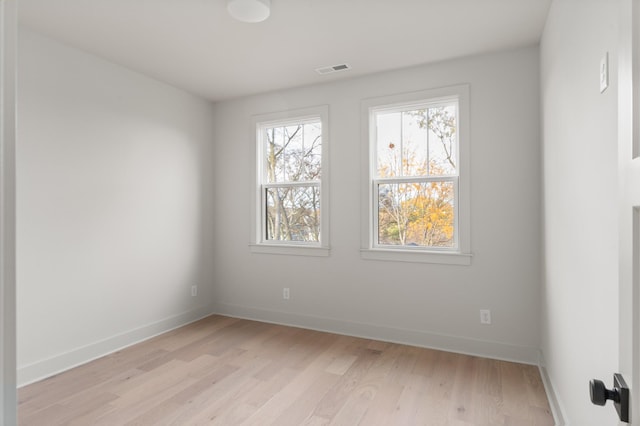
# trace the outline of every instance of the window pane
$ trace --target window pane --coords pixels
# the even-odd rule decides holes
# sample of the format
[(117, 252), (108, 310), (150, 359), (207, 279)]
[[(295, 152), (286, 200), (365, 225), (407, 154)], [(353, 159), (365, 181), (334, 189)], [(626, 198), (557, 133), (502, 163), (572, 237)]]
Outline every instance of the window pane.
[(320, 228), (320, 197), (318, 186), (306, 186), (304, 187), (283, 187), (266, 189), (266, 240), (277, 241), (319, 242)]
[(415, 177), (428, 175), (428, 157), (429, 151), (427, 133), (427, 129), (421, 124), (424, 110), (418, 110), (414, 111), (407, 111), (402, 113), (402, 164), (403, 176), (410, 176)]
[(420, 108), (394, 112), (380, 112), (375, 114), (376, 126), (376, 145), (377, 177), (385, 178), (392, 177), (449, 176), (457, 175), (457, 108), (455, 104), (436, 107)]
[(304, 151), (303, 155), (304, 167), (304, 173), (302, 176), (302, 180), (308, 181), (320, 179), (321, 175), (321, 162), (322, 140), (322, 135), (321, 122), (306, 124), (304, 127)]
[(264, 144), (265, 178), (268, 183), (307, 181), (320, 179), (322, 142), (320, 122), (302, 124), (268, 128), (265, 129), (266, 135)]
[(450, 248), (455, 246), (454, 233), (455, 215), (454, 202), (455, 197), (453, 182), (422, 182), (418, 183), (378, 184), (378, 245), (385, 245), (431, 247), (441, 247)]
[(265, 128), (264, 133), (266, 136), (264, 139), (264, 154), (266, 181), (271, 183), (284, 181), (285, 175), (284, 134), (284, 127)]
[(428, 112), (429, 142), (429, 157), (430, 175), (457, 175), (457, 119), (456, 108), (453, 104), (445, 107), (430, 108)]
[(377, 138), (377, 177), (394, 177), (401, 176), (400, 168), (401, 160), (401, 148), (402, 144), (401, 137), (401, 113), (378, 113), (376, 116)]
[(304, 152), (303, 143), (303, 125), (298, 125), (296, 126), (288, 126), (284, 128), (284, 138), (285, 148), (283, 153), (285, 164), (285, 181), (299, 181), (300, 177), (303, 172), (303, 164), (301, 161)]

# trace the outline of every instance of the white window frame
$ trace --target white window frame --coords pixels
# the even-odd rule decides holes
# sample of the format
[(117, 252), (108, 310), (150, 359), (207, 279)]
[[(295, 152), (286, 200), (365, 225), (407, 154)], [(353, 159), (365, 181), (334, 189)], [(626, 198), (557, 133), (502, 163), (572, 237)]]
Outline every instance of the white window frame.
[[(285, 111), (254, 116), (252, 122), (252, 140), (254, 164), (253, 186), (251, 199), (252, 219), (250, 247), (252, 252), (257, 253), (311, 256), (328, 256), (330, 251), (329, 238), (329, 133), (329, 110), (327, 105)], [(266, 239), (266, 231), (264, 227), (266, 211), (264, 196), (264, 188), (271, 186), (277, 187), (286, 186), (299, 186), (304, 183), (307, 187), (310, 182), (282, 183), (272, 185), (263, 181), (264, 171), (264, 135), (261, 130), (269, 127), (294, 124), (300, 124), (312, 121), (320, 121), (322, 129), (320, 194), (320, 233), (318, 242), (275, 241)]]
[[(471, 265), (470, 236), (470, 199), (469, 116), (469, 85), (459, 85), (448, 87), (368, 99), (363, 101), (361, 106), (362, 140), (362, 175), (361, 214), (362, 218), (361, 241), (361, 255), (362, 259), (464, 265)], [(377, 245), (378, 220), (376, 187), (381, 183), (398, 182), (398, 179), (385, 179), (377, 177), (375, 135), (376, 129), (375, 114), (387, 110), (395, 110), (414, 106), (435, 105), (453, 101), (458, 103), (458, 176), (446, 177), (412, 177), (400, 178), (401, 182), (410, 182), (430, 180), (454, 182), (454, 189), (457, 195), (455, 206), (455, 248), (415, 247), (381, 245)]]

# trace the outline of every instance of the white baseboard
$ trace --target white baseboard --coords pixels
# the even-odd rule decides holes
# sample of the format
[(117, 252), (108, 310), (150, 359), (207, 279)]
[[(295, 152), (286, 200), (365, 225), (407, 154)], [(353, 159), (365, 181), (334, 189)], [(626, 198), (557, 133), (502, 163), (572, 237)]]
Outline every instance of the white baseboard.
[(213, 305), (216, 313), (233, 317), (304, 328), (364, 338), (403, 344), (470, 355), (534, 365), (538, 365), (539, 357), (539, 348), (514, 345), (496, 342), (408, 329), (396, 328), (382, 325), (362, 323), (315, 316), (221, 303), (217, 303)]
[(563, 408), (555, 388), (546, 368), (543, 354), (541, 351), (538, 366), (540, 373), (550, 406), (554, 420), (555, 426), (570, 426), (566, 419)]
[(35, 382), (94, 360), (124, 348), (143, 341), (213, 314), (212, 306), (206, 306), (187, 312), (110, 337), (31, 364), (18, 366), (17, 373), (18, 388)]

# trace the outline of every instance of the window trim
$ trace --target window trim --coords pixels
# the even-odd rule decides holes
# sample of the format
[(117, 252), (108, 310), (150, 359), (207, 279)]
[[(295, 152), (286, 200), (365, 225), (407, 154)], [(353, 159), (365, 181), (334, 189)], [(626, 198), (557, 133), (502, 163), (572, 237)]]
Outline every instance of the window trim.
[[(366, 99), (361, 102), (362, 177), (361, 212), (361, 259), (377, 260), (462, 265), (471, 265), (470, 234), (470, 160), (469, 137), (469, 86), (465, 84), (447, 87)], [(376, 176), (375, 149), (372, 145), (371, 136), (375, 130), (374, 114), (386, 110), (395, 110), (406, 107), (436, 104), (455, 99), (458, 104), (458, 150), (459, 174), (453, 181), (457, 187), (456, 220), (455, 238), (457, 239), (457, 249), (444, 249), (419, 247), (413, 248), (405, 247), (383, 246), (376, 244), (377, 220), (374, 214), (377, 210), (374, 205), (377, 199), (374, 185), (382, 180)], [(439, 181), (444, 179), (437, 177)]]
[[(251, 138), (253, 159), (252, 176), (251, 217), (252, 215), (251, 225), (250, 248), (253, 253), (312, 256), (329, 256), (330, 249), (329, 236), (329, 199), (329, 109), (327, 104), (318, 106), (257, 115), (252, 117)], [(322, 131), (321, 167), (320, 190), (320, 231), (319, 242), (307, 243), (303, 242), (266, 240), (264, 226), (265, 209), (262, 191), (265, 186), (281, 187), (290, 185), (295, 186), (301, 182), (270, 184), (262, 182), (264, 165), (261, 129), (274, 125), (283, 126), (307, 123), (320, 120)]]

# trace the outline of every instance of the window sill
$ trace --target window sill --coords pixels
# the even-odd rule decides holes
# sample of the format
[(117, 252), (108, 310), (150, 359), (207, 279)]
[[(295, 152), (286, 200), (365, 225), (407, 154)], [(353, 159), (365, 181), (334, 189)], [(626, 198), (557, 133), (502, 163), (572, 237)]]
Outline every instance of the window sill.
[(271, 254), (284, 255), (305, 256), (328, 257), (330, 253), (330, 249), (326, 247), (311, 246), (283, 245), (251, 244), (250, 247), (252, 253)]
[(466, 266), (470, 265), (472, 256), (470, 253), (450, 252), (434, 252), (394, 249), (393, 250), (385, 249), (361, 249), (361, 258), (367, 260), (397, 261), (402, 262), (425, 263), (459, 265)]

